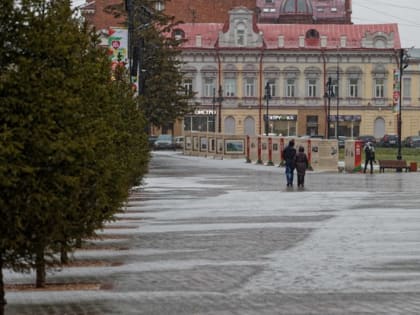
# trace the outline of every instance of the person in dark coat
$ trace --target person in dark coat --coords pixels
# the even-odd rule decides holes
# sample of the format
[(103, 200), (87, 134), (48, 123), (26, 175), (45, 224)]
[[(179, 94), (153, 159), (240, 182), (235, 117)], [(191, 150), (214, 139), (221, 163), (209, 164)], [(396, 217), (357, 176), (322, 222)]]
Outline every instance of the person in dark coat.
[(293, 184), (293, 180), (295, 165), (296, 150), (294, 147), (295, 143), (293, 139), (291, 141), (290, 139), (288, 146), (284, 149), (283, 153), (283, 157), (285, 161), (285, 171), (287, 182), (287, 186), (292, 188)]
[(307, 167), (308, 169), (309, 164), (307, 156), (304, 151), (304, 147), (300, 146), (298, 150), (298, 152), (295, 159), (296, 165), (297, 174), (298, 182), (298, 187), (304, 187), (304, 180), (306, 172)]
[(367, 167), (369, 163), (370, 165), (370, 172), (372, 175), (373, 171), (373, 163), (376, 162), (375, 159), (375, 150), (373, 144), (370, 142), (366, 142), (368, 143), (364, 146), (365, 158), (364, 173), (366, 173)]

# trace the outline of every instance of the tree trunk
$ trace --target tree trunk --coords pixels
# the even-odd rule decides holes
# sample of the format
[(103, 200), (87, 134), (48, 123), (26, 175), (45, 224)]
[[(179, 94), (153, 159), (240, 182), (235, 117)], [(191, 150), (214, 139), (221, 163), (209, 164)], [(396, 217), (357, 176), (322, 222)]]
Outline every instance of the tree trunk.
[(68, 251), (67, 253), (66, 247), (64, 243), (64, 241), (61, 245), (60, 252), (60, 258), (61, 264), (67, 264), (69, 260), (68, 255)]
[(36, 269), (36, 286), (37, 288), (41, 288), (45, 287), (46, 276), (46, 272), (44, 252), (43, 250), (39, 250), (37, 254), (36, 255), (36, 261), (35, 265)]
[(5, 306), (7, 303), (5, 298), (5, 294), (3, 278), (3, 257), (1, 253), (0, 256), (0, 315), (4, 315), (5, 313)]

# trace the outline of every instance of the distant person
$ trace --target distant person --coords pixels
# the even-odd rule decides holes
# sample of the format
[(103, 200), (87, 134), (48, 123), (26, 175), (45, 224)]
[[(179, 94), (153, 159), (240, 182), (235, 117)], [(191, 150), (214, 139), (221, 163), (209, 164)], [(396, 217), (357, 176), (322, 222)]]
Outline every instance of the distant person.
[(364, 147), (365, 158), (364, 173), (366, 173), (366, 170), (369, 163), (370, 165), (370, 172), (372, 175), (373, 171), (373, 165), (374, 161), (376, 164), (375, 157), (375, 149), (372, 143), (371, 142), (367, 142)]
[(304, 180), (306, 172), (306, 170), (309, 166), (308, 158), (304, 151), (304, 147), (303, 146), (299, 146), (298, 152), (295, 159), (296, 163), (297, 176), (298, 182), (298, 187), (304, 187)]
[(296, 150), (294, 147), (295, 143), (293, 139), (292, 138), (289, 142), (288, 146), (284, 149), (283, 153), (283, 157), (285, 161), (285, 171), (287, 182), (287, 187), (292, 187), (293, 185), (293, 180), (295, 165)]

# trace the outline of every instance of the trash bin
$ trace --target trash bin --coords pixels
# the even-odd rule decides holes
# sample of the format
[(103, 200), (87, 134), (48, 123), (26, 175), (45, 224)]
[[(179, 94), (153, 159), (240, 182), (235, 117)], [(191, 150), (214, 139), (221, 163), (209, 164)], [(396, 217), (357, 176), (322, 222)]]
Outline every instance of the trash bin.
[(417, 172), (417, 162), (411, 162), (410, 165), (410, 171), (413, 172)]

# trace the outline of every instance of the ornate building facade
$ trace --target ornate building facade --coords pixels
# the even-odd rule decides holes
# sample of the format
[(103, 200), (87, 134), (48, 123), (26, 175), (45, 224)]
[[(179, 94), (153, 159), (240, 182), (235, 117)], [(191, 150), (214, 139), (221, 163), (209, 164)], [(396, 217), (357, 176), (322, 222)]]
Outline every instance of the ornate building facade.
[[(187, 23), (181, 25), (174, 35), (185, 38), (182, 57), (185, 64), (182, 70), (186, 73), (185, 87), (197, 93), (193, 104), (198, 104), (194, 114), (184, 118), (185, 130), (212, 131), (234, 134), (264, 134), (268, 125), (268, 133), (296, 136), (306, 135), (330, 137), (339, 135), (354, 137), (364, 134), (371, 134), (380, 138), (384, 133), (397, 133), (397, 115), (393, 110), (394, 70), (398, 69), (401, 49), (397, 24), (356, 25), (352, 24), (267, 24), (257, 23), (256, 13), (244, 7), (239, 7), (229, 11), (229, 21), (225, 23)], [(404, 72), (403, 83), (403, 135), (417, 134), (420, 129), (418, 67), (411, 64)], [(307, 15), (314, 11), (312, 7), (305, 6)], [(303, 9), (297, 16), (298, 21), (304, 15)], [(300, 1), (286, 0), (295, 4), (299, 5)], [(330, 94), (327, 89), (327, 82), (330, 82)]]
[[(395, 111), (395, 71), (399, 69), (401, 46), (397, 24), (354, 25), (351, 21), (351, 0), (226, 0), (222, 1), (188, 0), (165, 1), (155, 0), (155, 8), (184, 21), (172, 35), (182, 37), (186, 40), (182, 48), (182, 58), (185, 64), (181, 70), (186, 74), (185, 87), (195, 92), (195, 100), (191, 103), (195, 108), (195, 112), (176, 125), (176, 134), (181, 134), (183, 130), (211, 131), (240, 134), (262, 134), (266, 132), (285, 135), (354, 136), (369, 134), (378, 138), (387, 133), (397, 133), (398, 117)], [(402, 136), (417, 135), (420, 131), (420, 59), (414, 50), (402, 79)], [(111, 26), (120, 26), (121, 21), (104, 12), (104, 6), (116, 0), (96, 0), (85, 4), (82, 8), (83, 15), (99, 30)], [(182, 6), (189, 10), (178, 10)], [(268, 83), (269, 93), (265, 92)]]

